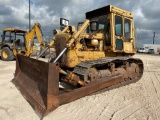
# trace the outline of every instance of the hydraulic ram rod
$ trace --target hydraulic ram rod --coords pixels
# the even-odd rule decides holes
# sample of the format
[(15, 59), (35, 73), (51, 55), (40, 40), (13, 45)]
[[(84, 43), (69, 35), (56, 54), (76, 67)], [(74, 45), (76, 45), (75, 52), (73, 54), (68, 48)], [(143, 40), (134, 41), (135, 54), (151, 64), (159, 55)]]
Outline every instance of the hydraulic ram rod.
[(49, 48), (50, 47), (46, 47), (37, 57), (38, 60)]
[(53, 63), (57, 62), (58, 60), (64, 53), (67, 49), (66, 46), (57, 57), (54, 61)]

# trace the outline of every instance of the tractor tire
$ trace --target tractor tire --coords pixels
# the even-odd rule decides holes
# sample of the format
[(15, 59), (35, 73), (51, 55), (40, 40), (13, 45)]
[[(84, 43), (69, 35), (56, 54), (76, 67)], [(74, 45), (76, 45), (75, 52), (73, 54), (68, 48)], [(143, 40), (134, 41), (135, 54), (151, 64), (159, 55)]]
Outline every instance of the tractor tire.
[(12, 49), (11, 51), (8, 47), (4, 47), (2, 50), (1, 55), (2, 60), (5, 61), (10, 61), (14, 60), (15, 57), (12, 51)]

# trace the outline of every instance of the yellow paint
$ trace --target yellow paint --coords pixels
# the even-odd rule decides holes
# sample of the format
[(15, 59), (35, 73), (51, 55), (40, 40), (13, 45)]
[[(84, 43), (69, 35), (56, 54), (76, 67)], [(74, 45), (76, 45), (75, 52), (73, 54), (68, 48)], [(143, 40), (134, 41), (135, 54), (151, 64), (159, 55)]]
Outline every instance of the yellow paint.
[[(134, 37), (134, 28), (133, 17), (132, 13), (110, 5), (109, 7), (109, 11), (104, 11), (105, 14), (106, 12), (106, 20), (107, 18), (110, 24), (109, 29), (110, 29), (110, 33), (104, 34), (104, 32), (103, 30), (99, 30), (92, 33), (87, 33), (82, 31), (88, 31), (86, 30), (89, 25), (90, 25), (90, 21), (91, 20), (87, 19), (77, 32), (73, 34), (66, 33), (65, 36), (69, 36), (64, 38), (66, 38), (67, 44), (66, 42), (66, 46), (68, 49), (66, 54), (66, 58), (64, 63), (63, 61), (63, 65), (67, 67), (72, 68), (76, 66), (79, 63), (83, 61), (90, 60), (92, 60), (104, 57), (108, 57), (125, 56), (131, 55), (135, 54), (134, 43), (135, 38)], [(115, 16), (120, 16), (122, 19), (122, 36), (116, 35), (115, 32)], [(124, 36), (124, 20), (126, 19), (130, 20), (130, 40), (126, 41)], [(122, 40), (122, 46), (123, 46), (122, 50), (118, 50), (116, 47), (116, 39), (118, 39)], [(105, 44), (105, 40), (106, 36), (104, 35), (107, 35), (107, 40), (109, 41), (110, 39), (110, 46), (109, 44)], [(64, 36), (65, 35), (61, 33), (57, 36), (62, 37), (64, 37)], [(57, 38), (59, 37), (55, 38), (55, 41), (59, 39)], [(83, 44), (83, 41), (85, 41), (85, 44)], [(94, 16), (97, 17), (98, 17), (98, 15)], [(92, 10), (90, 13), (91, 14)]]
[(3, 58), (6, 58), (4, 59), (8, 58), (8, 53), (5, 51), (3, 51), (2, 54)]

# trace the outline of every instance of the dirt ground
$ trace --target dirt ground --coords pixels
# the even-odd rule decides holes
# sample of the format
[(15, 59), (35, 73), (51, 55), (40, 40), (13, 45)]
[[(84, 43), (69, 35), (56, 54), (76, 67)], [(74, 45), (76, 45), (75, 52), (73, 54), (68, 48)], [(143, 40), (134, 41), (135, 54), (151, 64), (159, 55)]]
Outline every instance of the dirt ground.
[[(108, 91), (103, 90), (103, 91), (87, 96), (72, 102), (61, 106), (57, 109), (44, 118), (44, 120), (160, 120), (160, 56), (156, 55), (137, 54), (133, 57), (142, 59), (144, 63), (144, 73), (142, 78), (138, 82), (125, 86), (115, 89)], [(0, 60), (0, 116), (0, 120), (39, 120), (39, 118), (30, 105), (23, 97), (13, 84), (10, 82), (13, 77), (15, 70), (15, 61), (5, 62)]]

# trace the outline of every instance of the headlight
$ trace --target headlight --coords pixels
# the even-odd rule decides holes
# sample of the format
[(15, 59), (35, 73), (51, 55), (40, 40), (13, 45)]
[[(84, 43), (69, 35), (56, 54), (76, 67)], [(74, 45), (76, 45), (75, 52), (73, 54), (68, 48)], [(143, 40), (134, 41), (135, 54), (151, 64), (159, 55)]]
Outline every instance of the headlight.
[(91, 45), (94, 46), (98, 46), (98, 40), (96, 39), (92, 39), (91, 41)]

